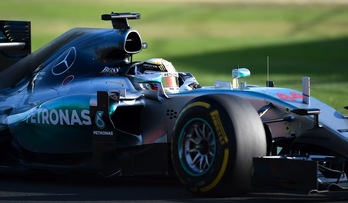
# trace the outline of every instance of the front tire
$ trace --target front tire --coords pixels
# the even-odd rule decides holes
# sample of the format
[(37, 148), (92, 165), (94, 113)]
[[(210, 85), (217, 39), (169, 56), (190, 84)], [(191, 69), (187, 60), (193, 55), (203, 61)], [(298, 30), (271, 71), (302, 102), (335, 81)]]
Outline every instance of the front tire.
[(261, 121), (252, 105), (245, 100), (235, 96), (234, 95), (211, 95), (199, 97), (194, 99), (186, 105), (179, 115), (174, 129), (174, 133), (172, 139), (172, 159), (175, 170), (180, 180), (187, 189), (197, 195), (202, 196), (218, 197), (223, 196), (237, 196), (245, 193), (251, 190), (252, 162), (253, 157), (266, 155), (266, 136)]

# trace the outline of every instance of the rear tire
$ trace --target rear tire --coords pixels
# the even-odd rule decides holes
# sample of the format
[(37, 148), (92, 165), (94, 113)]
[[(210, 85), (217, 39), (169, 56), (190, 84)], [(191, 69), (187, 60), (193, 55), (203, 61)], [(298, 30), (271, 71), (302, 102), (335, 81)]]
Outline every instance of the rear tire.
[(245, 100), (235, 96), (234, 95), (211, 95), (199, 97), (194, 99), (186, 105), (179, 115), (177, 122), (174, 128), (174, 133), (172, 139), (172, 159), (175, 170), (180, 180), (187, 189), (197, 195), (202, 196), (216, 197), (227, 196), (238, 196), (250, 191), (251, 187), (252, 165), (252, 159), (255, 157), (266, 155), (267, 144), (263, 125), (255, 110), (252, 105)]

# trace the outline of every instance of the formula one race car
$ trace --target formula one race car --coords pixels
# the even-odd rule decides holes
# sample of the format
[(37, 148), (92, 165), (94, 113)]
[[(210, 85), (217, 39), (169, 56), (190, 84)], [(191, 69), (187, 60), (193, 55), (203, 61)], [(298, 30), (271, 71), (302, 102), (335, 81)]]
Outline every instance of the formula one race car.
[(61, 172), (95, 172), (103, 176), (176, 175), (188, 190), (200, 196), (234, 196), (243, 194), (260, 185), (321, 190), (326, 190), (331, 186), (345, 191), (348, 154), (348, 118), (329, 106), (309, 96), (310, 78), (303, 78), (303, 91), (275, 87), (270, 80), (264, 88), (243, 83), (237, 79), (251, 75), (247, 68), (233, 69), (233, 81), (215, 81), (214, 86), (201, 87), (191, 73), (177, 72), (170, 62), (157, 58), (145, 61), (133, 61), (132, 56), (147, 47), (136, 30), (130, 28), (127, 20), (140, 18), (140, 13), (113, 13), (102, 15), (102, 20), (112, 21), (113, 29), (91, 28), (74, 28), (31, 54), (30, 22), (0, 21), (0, 166), (1, 170), (18, 171), (45, 170)]

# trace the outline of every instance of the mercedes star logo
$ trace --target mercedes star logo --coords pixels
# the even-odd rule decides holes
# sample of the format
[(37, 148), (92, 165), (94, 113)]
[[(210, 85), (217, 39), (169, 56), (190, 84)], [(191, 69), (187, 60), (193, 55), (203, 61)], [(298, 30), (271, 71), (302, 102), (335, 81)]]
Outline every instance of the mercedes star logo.
[(55, 63), (52, 68), (52, 74), (55, 75), (60, 75), (64, 73), (70, 69), (74, 63), (76, 59), (76, 49), (75, 47), (71, 47), (65, 51), (57, 58)]

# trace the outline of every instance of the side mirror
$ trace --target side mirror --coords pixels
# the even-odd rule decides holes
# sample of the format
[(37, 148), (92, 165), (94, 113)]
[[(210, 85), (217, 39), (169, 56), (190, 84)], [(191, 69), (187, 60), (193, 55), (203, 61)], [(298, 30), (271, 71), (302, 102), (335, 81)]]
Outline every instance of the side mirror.
[(245, 77), (249, 77), (251, 74), (249, 69), (245, 68), (239, 68), (237, 69), (233, 69), (232, 71), (232, 75), (233, 79), (236, 79)]
[(239, 86), (238, 78), (249, 77), (251, 74), (249, 69), (245, 68), (236, 68), (238, 69), (233, 69), (232, 72), (232, 79), (233, 77), (232, 85), (233, 89), (237, 89)]

